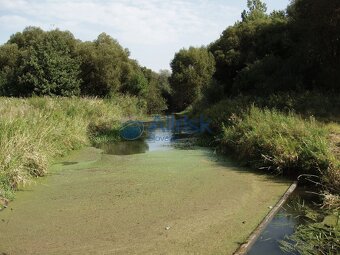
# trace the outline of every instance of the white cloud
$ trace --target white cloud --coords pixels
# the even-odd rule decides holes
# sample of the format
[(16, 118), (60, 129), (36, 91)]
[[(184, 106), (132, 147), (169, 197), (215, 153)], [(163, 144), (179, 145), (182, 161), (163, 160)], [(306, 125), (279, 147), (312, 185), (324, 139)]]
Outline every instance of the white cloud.
[[(231, 8), (227, 6), (206, 0), (190, 1), (177, 0), (173, 1), (167, 0), (158, 1), (154, 0), (147, 0), (131, 1), (127, 0), (105, 1), (48, 1), (44, 2), (40, 1), (10, 0), (0, 0), (0, 10), (4, 13), (8, 12), (17, 16), (21, 16), (28, 17), (31, 22), (36, 23), (42, 23), (46, 26), (54, 25), (62, 28), (71, 23), (75, 26), (83, 26), (86, 24), (91, 24), (93, 30), (95, 26), (114, 29), (121, 38), (120, 39), (129, 42), (136, 42), (144, 44), (156, 44), (166, 42), (179, 40), (182, 35), (194, 34), (202, 30), (202, 28), (208, 28), (206, 32), (210, 32), (209, 28), (215, 28), (218, 17), (217, 13), (223, 13), (229, 15), (235, 12), (235, 8)], [(16, 22), (15, 18), (12, 23)]]
[(18, 27), (28, 24), (26, 23), (30, 21), (21, 16), (15, 15), (3, 15), (1, 16), (0, 17), (0, 24), (6, 24), (6, 28), (9, 29), (9, 28), (14, 29)]
[[(13, 33), (21, 30), (27, 25), (38, 25), (45, 29), (57, 28), (70, 30), (77, 37), (83, 40), (93, 40), (100, 33), (104, 31), (120, 41), (124, 47), (129, 47), (134, 54), (133, 49), (144, 45), (146, 48), (157, 47), (165, 55), (171, 55), (180, 47), (185, 46), (206, 44), (217, 38), (226, 26), (231, 24), (239, 17), (241, 10), (234, 6), (227, 5), (226, 1), (216, 0), (140, 0), (116, 0), (112, 1), (104, 0), (87, 0), (83, 1), (77, 0), (44, 1), (38, 0), (0, 0), (0, 21), (7, 28), (2, 33)], [(138, 51), (135, 55), (143, 63), (149, 62), (146, 55)], [(167, 67), (163, 65), (171, 59), (163, 59), (151, 67), (156, 68)], [(148, 57), (158, 58), (156, 55)], [(163, 49), (159, 46), (164, 45)]]

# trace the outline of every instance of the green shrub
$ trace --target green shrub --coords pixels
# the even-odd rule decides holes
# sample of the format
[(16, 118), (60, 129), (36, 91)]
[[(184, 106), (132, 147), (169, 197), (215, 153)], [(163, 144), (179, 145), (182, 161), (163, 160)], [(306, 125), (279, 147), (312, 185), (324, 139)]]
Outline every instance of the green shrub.
[(242, 95), (232, 98), (226, 98), (213, 105), (204, 99), (194, 105), (193, 113), (202, 113), (211, 118), (213, 127), (219, 127), (220, 131), (223, 122), (227, 122), (233, 114), (238, 114), (249, 109), (252, 104), (260, 108), (276, 109), (277, 110), (286, 113), (294, 112), (308, 118), (311, 116), (327, 121), (340, 121), (340, 96), (337, 94), (329, 94), (312, 91), (314, 92), (292, 93), (294, 92), (286, 93), (278, 93), (272, 94), (267, 97), (249, 96), (242, 96)]
[(274, 110), (262, 110), (253, 106), (246, 112), (234, 119), (232, 124), (224, 127), (221, 143), (223, 149), (231, 149), (240, 159), (248, 162), (248, 164), (254, 167), (278, 171), (282, 173), (294, 175), (305, 174), (314, 174), (320, 176), (324, 174), (334, 167), (335, 163), (335, 158), (332, 153), (328, 139), (328, 133), (327, 129), (313, 119), (305, 120), (294, 114), (284, 114)]
[(199, 107), (196, 106), (194, 109), (194, 114), (198, 114), (202, 112), (204, 116), (210, 119), (211, 123), (211, 128), (217, 132), (221, 131), (224, 125), (232, 124), (233, 118), (250, 108), (249, 102), (249, 98), (245, 97), (239, 97), (234, 99), (226, 99), (219, 102), (211, 106), (206, 108), (202, 105)]

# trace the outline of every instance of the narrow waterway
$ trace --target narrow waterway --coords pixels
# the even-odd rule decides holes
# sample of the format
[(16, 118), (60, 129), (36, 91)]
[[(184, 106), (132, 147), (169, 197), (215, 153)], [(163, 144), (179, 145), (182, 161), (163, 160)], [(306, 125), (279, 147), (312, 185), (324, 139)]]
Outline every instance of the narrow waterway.
[(179, 132), (162, 128), (156, 128), (136, 141), (128, 141), (115, 144), (102, 144), (77, 151), (53, 165), (47, 177), (39, 179), (36, 183), (22, 189), (9, 207), (0, 213), (0, 254), (153, 254), (232, 254), (261, 221), (288, 188), (289, 182), (242, 168), (226, 158), (217, 157), (210, 149), (193, 147), (187, 137), (189, 132)]
[(307, 193), (304, 189), (299, 189), (294, 192), (286, 202), (268, 225), (263, 231), (249, 251), (246, 255), (261, 255), (265, 254), (276, 255), (285, 255), (290, 254), (283, 251), (280, 247), (280, 241), (288, 241), (287, 237), (294, 233), (297, 226), (305, 224), (309, 221), (304, 217), (299, 209), (299, 205), (304, 204), (309, 202), (306, 201), (311, 201), (311, 195)]

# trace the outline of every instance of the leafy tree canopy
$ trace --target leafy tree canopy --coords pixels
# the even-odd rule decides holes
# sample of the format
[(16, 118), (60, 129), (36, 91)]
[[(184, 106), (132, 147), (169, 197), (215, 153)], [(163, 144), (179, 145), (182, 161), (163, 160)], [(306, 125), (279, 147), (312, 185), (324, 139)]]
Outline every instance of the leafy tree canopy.
[(174, 95), (175, 108), (181, 110), (185, 109), (187, 107), (202, 96), (202, 91), (204, 87), (208, 86), (213, 75), (215, 71), (215, 61), (213, 56), (206, 48), (202, 47), (198, 48), (191, 47), (188, 49), (183, 49), (176, 53), (174, 58), (171, 63), (172, 73), (170, 80), (171, 86), (174, 91)]

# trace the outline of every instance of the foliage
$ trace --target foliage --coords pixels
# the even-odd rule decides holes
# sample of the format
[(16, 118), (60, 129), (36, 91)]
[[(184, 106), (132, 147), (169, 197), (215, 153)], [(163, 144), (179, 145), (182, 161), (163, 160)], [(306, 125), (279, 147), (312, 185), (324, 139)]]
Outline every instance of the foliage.
[(288, 13), (290, 29), (290, 36), (293, 43), (293, 58), (302, 68), (303, 80), (305, 88), (317, 88), (325, 90), (330, 90), (339, 91), (340, 87), (340, 74), (339, 72), (340, 60), (339, 56), (340, 52), (340, 46), (339, 42), (340, 38), (340, 2), (336, 0), (315, 1), (311, 0), (294, 0), (288, 8)]
[(308, 120), (304, 120), (293, 114), (282, 114), (275, 110), (262, 110), (253, 106), (248, 111), (239, 116), (232, 118), (233, 125), (224, 127), (221, 143), (223, 149), (232, 149), (239, 158), (248, 162), (251, 166), (272, 171), (277, 171), (289, 175), (312, 174), (320, 176), (324, 175), (336, 165), (335, 157), (331, 150), (328, 140), (328, 134), (327, 129), (313, 119)]
[(149, 85), (147, 80), (142, 71), (137, 72), (133, 73), (129, 79), (129, 81), (125, 87), (124, 86), (124, 91), (133, 95), (144, 95), (147, 93), (147, 89)]
[(169, 70), (164, 69), (159, 71), (158, 78), (159, 85), (163, 94), (165, 94), (170, 95), (172, 91), (170, 86), (169, 79), (171, 76), (171, 74)]
[(7, 44), (0, 46), (0, 68), (1, 66), (0, 73), (0, 95), (5, 95), (9, 87), (13, 84), (15, 78), (16, 64), (17, 61), (19, 56), (19, 50), (17, 45), (15, 44)]
[[(123, 83), (125, 83), (133, 71), (132, 67), (130, 67), (131, 64), (128, 58), (128, 52), (121, 47), (117, 41), (104, 33), (101, 33), (95, 41), (91, 42), (80, 42), (77, 46), (77, 54), (81, 60), (81, 76), (83, 80), (81, 87), (81, 94), (89, 96), (98, 96), (103, 97), (117, 93), (118, 93), (121, 88)], [(137, 64), (135, 67), (138, 68)]]
[(12, 36), (7, 44), (3, 45), (0, 50), (2, 80), (1, 85), (3, 95), (16, 96), (47, 95), (56, 95), (69, 96), (79, 94), (79, 88), (81, 80), (78, 76), (79, 72), (79, 61), (71, 55), (74, 52), (75, 40), (71, 33), (55, 30), (44, 33), (41, 29), (33, 27), (28, 27), (22, 33), (18, 33)]
[[(142, 68), (143, 74), (145, 81), (145, 86), (141, 88), (140, 93), (147, 102), (148, 113), (159, 113), (167, 109), (166, 99), (165, 96), (167, 96), (169, 92), (168, 88), (169, 89), (167, 81), (167, 77), (164, 77), (164, 74), (158, 74), (147, 68)], [(138, 83), (141, 84), (143, 83)]]
[(173, 92), (171, 87), (170, 84), (169, 80), (171, 76), (171, 72), (168, 70), (163, 69), (165, 70), (160, 70), (158, 74), (158, 79), (157, 77), (158, 82), (162, 97), (164, 98), (167, 106), (169, 108), (170, 105)]
[(241, 114), (249, 109), (251, 105), (249, 97), (238, 97), (231, 99), (232, 98), (222, 100), (215, 104), (209, 106), (205, 105), (202, 105), (194, 107), (194, 113), (199, 113), (202, 111), (204, 116), (210, 119), (210, 127), (217, 133), (221, 133), (225, 125), (231, 125), (233, 120), (236, 116), (240, 116)]
[[(340, 46), (339, 42), (340, 26), (339, 1), (333, 0), (322, 1), (304, 0), (294, 0), (288, 7), (287, 11), (274, 11), (268, 14), (266, 4), (259, 0), (248, 0), (248, 9), (242, 13), (242, 19), (226, 29), (218, 39), (210, 44), (207, 49), (213, 54), (215, 61), (215, 70), (212, 80), (210, 74), (205, 77), (204, 84), (209, 85), (209, 89), (203, 91), (204, 100), (208, 103), (214, 103), (218, 100), (232, 96), (245, 95), (252, 95), (262, 97), (275, 93), (297, 91), (302, 92), (316, 90), (329, 93), (335, 91), (339, 92), (340, 86), (339, 62)], [(198, 68), (194, 68), (207, 62), (205, 58), (194, 57), (193, 49), (183, 50), (176, 54), (171, 66), (173, 72), (171, 85), (175, 92), (174, 97), (180, 110), (192, 104), (196, 98), (200, 98), (201, 89), (192, 89), (202, 87), (190, 85), (200, 83), (195, 81)]]
[(256, 19), (260, 18), (264, 16), (267, 10), (267, 5), (259, 0), (247, 0), (247, 6), (249, 10), (249, 11), (244, 10), (242, 14), (242, 20), (245, 21)]
[[(65, 98), (39, 98), (35, 97), (27, 99), (0, 98), (1, 103), (0, 112), (2, 117), (0, 121), (0, 195), (8, 197), (18, 186), (26, 183), (33, 177), (45, 175), (48, 166), (53, 160), (66, 154), (70, 151), (81, 147), (88, 144), (98, 136), (110, 133), (117, 134), (116, 130), (119, 128), (119, 121), (123, 116), (141, 115), (143, 109), (139, 105), (138, 99), (124, 96), (120, 96), (109, 100)], [(117, 136), (111, 136), (111, 139), (117, 139)]]
[[(266, 97), (246, 95), (248, 96), (240, 95), (236, 97), (225, 98), (217, 102), (204, 100), (197, 102), (193, 108), (193, 114), (203, 113), (203, 114), (211, 119), (211, 125), (215, 130), (217, 132), (221, 132), (223, 124), (228, 126), (232, 117), (236, 115), (240, 116), (241, 113), (248, 110), (253, 105), (260, 108), (264, 108), (273, 109), (285, 113), (294, 112), (306, 118), (313, 116), (320, 120), (329, 121), (340, 121), (340, 97), (338, 94), (327, 94), (314, 91), (307, 91), (303, 93), (285, 92), (272, 94)], [(335, 130), (334, 133), (340, 133), (340, 130)]]
[(12, 35), (9, 41), (0, 47), (0, 95), (7, 96), (26, 97), (35, 95), (42, 96), (74, 96), (78, 95), (85, 96), (94, 96), (104, 98), (111, 98), (122, 93), (137, 97), (147, 105), (149, 112), (159, 112), (167, 109), (163, 95), (169, 97), (170, 91), (168, 83), (168, 74), (165, 70), (161, 75), (139, 65), (136, 61), (129, 58), (129, 51), (121, 46), (118, 41), (104, 33), (100, 34), (97, 39), (91, 42), (84, 42), (75, 39), (70, 32), (57, 30), (45, 31), (36, 27), (27, 27), (23, 32)]
[(279, 84), (276, 88), (276, 82), (275, 78), (280, 74), (281, 63), (286, 55), (290, 45), (286, 35), (288, 30), (287, 25), (287, 19), (284, 12), (274, 12), (270, 15), (266, 14), (266, 6), (259, 0), (249, 1), (248, 4), (249, 11), (244, 11), (242, 15), (242, 21), (235, 23), (235, 25), (227, 28), (222, 34), (220, 38), (209, 46), (209, 51), (213, 52), (216, 62), (216, 72), (213, 77), (219, 82), (225, 86), (224, 90), (227, 95), (233, 94), (254, 92), (258, 94), (263, 92), (267, 93), (276, 89), (280, 89)]
[(213, 56), (204, 47), (198, 48), (191, 47), (188, 49), (183, 49), (176, 53), (174, 58), (171, 63), (172, 73), (170, 80), (171, 87), (173, 90), (173, 102), (175, 110), (183, 110), (197, 100), (201, 98), (203, 89), (208, 86), (215, 70), (215, 62)]
[[(337, 255), (340, 249), (339, 236), (340, 234), (339, 227), (332, 227), (324, 225), (316, 224), (313, 224), (305, 226), (299, 226), (297, 230), (290, 239), (290, 242), (282, 242), (283, 249), (285, 252), (296, 254), (295, 252), (302, 255), (308, 255), (315, 254), (319, 255), (324, 254), (333, 255)], [(290, 243), (293, 242), (293, 244)]]

